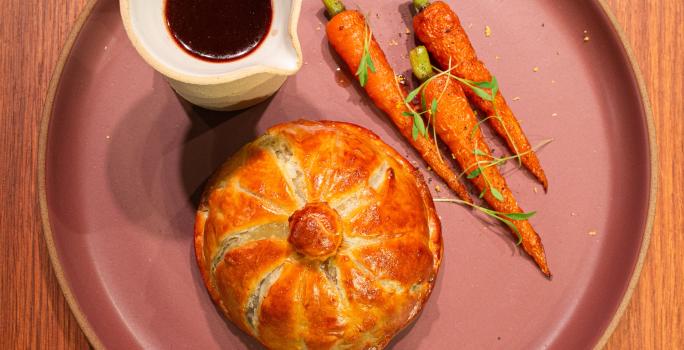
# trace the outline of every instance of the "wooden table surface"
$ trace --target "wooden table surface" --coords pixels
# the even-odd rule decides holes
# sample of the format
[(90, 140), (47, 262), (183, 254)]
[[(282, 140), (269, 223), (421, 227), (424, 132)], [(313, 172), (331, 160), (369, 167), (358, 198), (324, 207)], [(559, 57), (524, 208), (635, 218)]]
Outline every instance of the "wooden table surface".
[[(56, 348), (82, 349), (88, 347), (88, 343), (65, 302), (50, 265), (41, 226), (36, 187), (39, 127), (42, 109), (50, 78), (63, 44), (86, 0), (3, 0), (0, 21), (0, 165), (0, 282), (0, 349), (17, 348), (21, 349)], [(684, 0), (607, 0), (626, 33), (643, 73), (652, 103), (659, 147), (660, 169), (658, 201), (653, 237), (641, 278), (627, 311), (608, 344), (607, 349), (684, 349), (684, 234), (684, 208), (682, 197), (684, 188)]]

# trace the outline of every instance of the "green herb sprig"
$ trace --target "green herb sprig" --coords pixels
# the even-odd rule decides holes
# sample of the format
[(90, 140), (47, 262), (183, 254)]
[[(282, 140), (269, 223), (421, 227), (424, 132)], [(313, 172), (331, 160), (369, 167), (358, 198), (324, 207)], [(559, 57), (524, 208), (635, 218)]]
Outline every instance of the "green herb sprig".
[[(541, 142), (540, 144), (527, 151), (515, 156), (497, 157), (487, 154), (483, 151), (477, 145), (473, 152), (477, 161), (465, 169), (459, 176), (459, 177), (467, 174), (467, 179), (472, 179), (478, 176), (482, 176), (487, 186), (481, 191), (479, 198), (482, 198), (488, 189), (496, 199), (500, 201), (504, 200), (503, 196), (499, 190), (491, 184), (484, 170), (493, 166), (503, 166), (508, 161), (519, 157), (529, 153), (534, 152), (553, 141), (553, 139), (549, 139)], [(480, 156), (489, 158), (486, 160), (481, 160), (477, 158)]]
[[(471, 179), (478, 176), (484, 169), (494, 166), (502, 166), (510, 160), (516, 159), (520, 156), (523, 156), (530, 153), (538, 151), (541, 148), (554, 141), (553, 139), (549, 139), (541, 142), (536, 146), (527, 151), (523, 152), (518, 156), (517, 155), (502, 157), (497, 157), (485, 154), (484, 152), (477, 148), (472, 152), (477, 156), (485, 156), (491, 159), (488, 160), (478, 161), (463, 172), (461, 175), (462, 176), (466, 173), (468, 173), (467, 178)], [(469, 172), (468, 171), (475, 166), (477, 168)]]
[[(424, 89), (428, 82), (437, 77), (447, 73), (440, 73), (442, 74), (434, 75), (425, 81), (417, 88), (408, 93), (403, 102), (409, 112), (403, 112), (402, 115), (413, 118), (413, 124), (412, 135), (414, 140), (420, 135), (426, 137), (431, 125), (436, 148), (440, 157), (439, 148), (437, 144), (436, 125), (436, 119), (439, 102), (446, 91), (448, 87), (449, 82), (448, 80), (437, 99), (433, 99), (430, 103), (430, 107), (428, 110), (425, 96)], [(411, 104), (420, 93), (420, 99), (422, 112), (418, 112), (413, 108)], [(421, 116), (428, 113), (428, 126), (426, 127)], [(397, 86), (399, 89), (399, 84), (397, 80)]]
[[(446, 75), (462, 83), (472, 89), (477, 95), (492, 102), (498, 90), (498, 82), (494, 76), (490, 82), (476, 82), (460, 78), (450, 73), (456, 67), (452, 67), (450, 60), (448, 70), (442, 71), (433, 66), (432, 69), (437, 70), (439, 74), (435, 74), (426, 79), (417, 87), (409, 92), (404, 100), (404, 102), (407, 106), (420, 95), (421, 108), (424, 111), (420, 113), (412, 111), (411, 116), (420, 115), (429, 112), (433, 119), (436, 115), (439, 101), (447, 89), (450, 80), (447, 81), (438, 99), (434, 99), (431, 101), (429, 111), (427, 106), (425, 94), (425, 87), (433, 80), (442, 76)], [(490, 88), (490, 94), (485, 89)]]
[[(508, 139), (512, 141), (512, 138), (505, 123), (498, 110), (495, 103), (499, 88), (498, 80), (493, 75), (490, 81), (479, 82), (461, 78), (450, 73), (451, 69), (444, 71), (439, 70), (437, 67), (432, 67), (439, 72), (446, 72), (452, 78), (460, 82), (474, 92), (479, 97), (486, 101), (491, 103), (495, 113), (495, 116), (489, 116), (476, 125), (470, 136), (473, 137), (477, 129), (479, 129), (481, 122), (494, 118), (501, 124)], [(511, 142), (512, 147), (519, 164), (519, 166), (522, 166), (522, 157), (516, 145)]]
[(518, 238), (516, 245), (520, 245), (522, 242), (522, 237), (519, 231), (513, 222), (527, 220), (536, 214), (536, 212), (518, 213), (504, 213), (485, 208), (459, 199), (449, 198), (435, 198), (433, 202), (453, 203), (471, 207), (503, 223), (511, 229), (515, 233)]
[[(491, 81), (485, 82), (476, 82), (451, 75), (452, 66), (450, 61), (448, 70), (441, 71), (437, 74), (430, 75), (434, 67), (426, 67), (418, 66), (419, 62), (425, 64), (430, 59), (425, 56), (419, 57), (423, 53), (419, 46), (416, 51), (412, 51), (412, 56), (414, 52), (416, 57), (412, 57), (412, 67), (414, 67), (414, 74), (419, 75), (425, 79), (418, 87), (410, 92), (405, 99), (405, 103), (412, 101), (420, 94), (421, 105), (423, 109), (423, 114), (427, 112), (425, 93), (425, 88), (432, 80), (444, 75), (446, 75), (462, 83), (469, 88), (474, 91), (477, 95), (486, 100), (493, 101), (498, 91), (498, 82), (494, 76)], [(479, 198), (483, 198), (488, 190), (493, 196), (493, 197), (500, 201), (505, 200), (500, 190), (493, 185), (488, 177), (481, 170), (468, 177), (470, 179), (477, 177), (481, 174), (487, 186), (480, 193)], [(432, 118), (436, 118), (438, 104), (446, 90), (451, 79), (447, 79), (441, 94), (438, 99), (432, 99), (429, 112)], [(476, 153), (476, 161), (479, 161)]]
[(372, 32), (367, 22), (366, 21), (364, 29), (364, 42), (363, 53), (357, 70), (355, 74), (358, 78), (361, 86), (364, 88), (368, 80), (368, 71), (375, 73), (376, 71), (370, 52), (370, 46), (372, 42)]

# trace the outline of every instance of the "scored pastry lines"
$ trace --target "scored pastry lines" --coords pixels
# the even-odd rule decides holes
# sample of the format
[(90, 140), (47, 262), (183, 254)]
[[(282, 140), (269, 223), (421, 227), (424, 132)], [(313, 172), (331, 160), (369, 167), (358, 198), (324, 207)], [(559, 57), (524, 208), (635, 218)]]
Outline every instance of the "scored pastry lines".
[[(261, 144), (262, 148), (272, 153), (291, 194), (299, 207), (303, 207), (309, 199), (305, 176), (300, 164), (291, 150), (288, 141), (270, 134)], [(357, 272), (378, 284), (385, 291), (391, 293), (403, 293), (407, 291), (397, 280), (382, 278), (358, 261), (353, 255), (354, 250), (405, 235), (408, 231), (383, 236), (379, 235), (363, 237), (343, 233), (343, 242), (337, 254), (348, 257)], [(378, 192), (387, 182), (390, 173), (395, 170), (385, 160), (369, 174), (367, 183), (357, 187), (352, 191), (330, 202), (342, 217), (349, 215), (354, 210), (372, 204), (372, 191)], [(228, 252), (250, 242), (268, 238), (288, 239), (289, 229), (286, 221), (277, 223), (261, 225), (250, 229), (228, 235), (222, 241), (219, 249), (212, 260), (211, 271), (212, 282), (215, 286), (215, 270)], [(301, 260), (294, 251), (283, 263), (264, 273), (249, 295), (244, 315), (246, 323), (257, 336), (261, 311), (261, 307), (271, 288), (279, 280), (285, 264)], [(324, 276), (330, 288), (338, 296), (337, 309), (341, 311), (349, 307), (349, 301), (339, 276), (335, 255), (318, 266), (317, 272)], [(258, 200), (265, 209), (279, 215), (290, 216), (290, 212), (281, 206), (243, 187), (238, 182), (234, 189)], [(299, 320), (306, 321), (301, 304), (296, 311)], [(344, 312), (338, 312), (339, 322), (347, 322)], [(323, 193), (330, 189), (329, 179), (321, 187)], [(302, 288), (301, 281), (297, 284), (297, 297), (301, 298)], [(269, 234), (271, 224), (277, 232), (276, 236)], [(338, 161), (334, 155), (330, 158), (333, 163)], [(413, 292), (418, 283), (408, 288)], [(302, 338), (302, 347), (306, 347)]]
[(393, 171), (393, 170), (386, 161), (384, 161), (370, 174), (368, 182), (371, 188), (378, 192), (382, 185), (386, 183), (388, 176), (388, 170)]
[(345, 255), (358, 271), (365, 275), (369, 278), (369, 281), (376, 282), (384, 291), (389, 292), (393, 294), (399, 294), (404, 293), (406, 289), (403, 287), (399, 281), (389, 278), (382, 278), (376, 273), (367, 268), (366, 266), (359, 262), (353, 254), (345, 254)]
[(336, 198), (331, 198), (329, 205), (338, 212), (341, 218), (345, 218), (352, 214), (356, 210), (363, 206), (366, 206), (370, 204), (370, 199), (369, 201), (370, 194), (367, 188), (363, 185), (359, 185), (351, 191)]
[(242, 185), (238, 182), (234, 185), (234, 189), (238, 192), (245, 194), (257, 200), (263, 207), (265, 209), (277, 215), (289, 216), (291, 213), (290, 211), (285, 209), (278, 204), (270, 200), (259, 194), (253, 192), (241, 186)]
[(236, 248), (245, 244), (256, 241), (266, 239), (278, 239), (283, 240), (287, 239), (288, 232), (288, 225), (286, 221), (274, 222), (256, 226), (227, 234), (221, 241), (219, 247), (216, 251), (211, 261), (210, 273), (212, 284), (215, 289), (215, 272), (218, 265), (224, 260), (227, 253)]
[(343, 236), (343, 240), (338, 250), (339, 253), (352, 253), (357, 249), (384, 242), (390, 240), (403, 237), (404, 235), (412, 233), (412, 231), (405, 231), (388, 234), (382, 233), (362, 236), (356, 235), (352, 236), (347, 234)]
[[(295, 295), (294, 293), (295, 309), (296, 329), (298, 338), (300, 343), (298, 348), (305, 350), (308, 348), (305, 342), (305, 339), (300, 335), (303, 333), (302, 330), (306, 330), (309, 326), (309, 324), (304, 307), (304, 298), (303, 296), (305, 287), (304, 281), (308, 280), (307, 276), (303, 276), (297, 280)], [(306, 269), (302, 269), (303, 274), (309, 273)]]
[(273, 285), (279, 278), (282, 272), (285, 263), (279, 265), (272, 270), (264, 274), (264, 277), (261, 279), (248, 298), (247, 306), (245, 309), (245, 319), (247, 324), (251, 327), (254, 334), (258, 336), (259, 317), (262, 303), (268, 292)]
[(318, 197), (316, 200), (319, 202), (325, 202), (325, 194), (331, 192), (332, 188), (331, 182), (336, 184), (337, 180), (337, 173), (335, 169), (337, 169), (337, 162), (339, 143), (339, 136), (337, 133), (333, 135), (334, 139), (331, 145), (326, 145), (326, 147), (321, 147), (321, 149), (313, 154), (313, 161), (309, 163), (308, 175), (313, 173), (311, 168), (316, 167), (320, 167), (319, 159), (322, 153), (328, 153), (328, 157), (330, 164), (323, 166), (324, 174), (322, 174), (322, 182), (317, 184), (318, 186)]
[(343, 218), (345, 218), (352, 214), (354, 211), (371, 204), (370, 198), (372, 194), (371, 189), (376, 192), (379, 192), (380, 188), (387, 182), (389, 166), (384, 160), (378, 167), (371, 172), (367, 184), (360, 184), (348, 193), (342, 195), (337, 198), (331, 199), (330, 204), (339, 214)]
[(274, 135), (267, 134), (263, 138), (261, 145), (262, 148), (272, 153), (275, 157), (276, 164), (280, 170), (291, 193), (293, 194), (299, 208), (303, 207), (308, 201), (308, 192), (303, 171), (298, 161), (294, 155), (287, 140)]
[(319, 266), (324, 276), (337, 292), (338, 297), (337, 310), (338, 308), (337, 317), (341, 324), (347, 324), (347, 318), (344, 312), (345, 309), (349, 310), (349, 301), (339, 278), (340, 273), (336, 263), (336, 256), (332, 256)]

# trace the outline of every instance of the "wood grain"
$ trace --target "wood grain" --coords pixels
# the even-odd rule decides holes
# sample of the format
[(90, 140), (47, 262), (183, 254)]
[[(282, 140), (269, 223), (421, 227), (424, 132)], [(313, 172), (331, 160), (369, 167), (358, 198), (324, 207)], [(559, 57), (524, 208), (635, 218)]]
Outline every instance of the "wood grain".
[(639, 284), (628, 309), (606, 349), (684, 349), (684, 287), (680, 284), (684, 273), (684, 237), (681, 233), (684, 226), (684, 205), (681, 199), (684, 186), (684, 101), (682, 93), (684, 86), (684, 29), (684, 0), (641, 0), (637, 1), (609, 0), (609, 3), (627, 35), (643, 74), (651, 100), (656, 127), (660, 161), (660, 178), (655, 223), (651, 244)]
[[(0, 165), (0, 254), (0, 304), (0, 349), (86, 349), (88, 344), (64, 301), (50, 265), (42, 234), (36, 191), (38, 137), (41, 113), (50, 78), (65, 39), (86, 0), (5, 0), (1, 9), (0, 34)], [(684, 115), (684, 27), (684, 2), (680, 0), (607, 0), (625, 31), (643, 72), (652, 103), (659, 144), (660, 176), (657, 212), (651, 245), (639, 284), (627, 311), (608, 344), (607, 349), (641, 349), (684, 348), (684, 289), (680, 282), (684, 275), (684, 235), (679, 234), (684, 226), (684, 205), (680, 199), (684, 190)]]

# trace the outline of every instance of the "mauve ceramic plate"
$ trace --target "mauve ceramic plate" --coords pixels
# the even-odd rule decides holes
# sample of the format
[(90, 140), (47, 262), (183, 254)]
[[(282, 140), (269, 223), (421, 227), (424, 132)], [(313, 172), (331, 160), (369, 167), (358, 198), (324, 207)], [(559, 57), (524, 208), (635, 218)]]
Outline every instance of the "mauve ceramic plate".
[[(257, 347), (255, 343), (223, 319), (204, 289), (194, 259), (192, 241), (194, 211), (205, 179), (238, 148), (276, 123), (301, 118), (342, 120), (366, 126), (413, 161), (423, 164), (388, 122), (354, 84), (345, 83), (352, 75), (335, 72), (340, 63), (326, 42), (321, 4), (315, 0), (304, 2), (299, 29), (306, 64), (274, 97), (256, 107), (236, 113), (210, 112), (193, 107), (176, 96), (162, 77), (144, 63), (125, 37), (116, 0), (102, 0), (89, 5), (65, 51), (48, 99), (42, 136), (40, 188), (45, 231), (55, 269), (73, 311), (94, 347), (115, 349), (156, 348), (236, 349)], [(419, 318), (392, 342), (393, 349), (525, 349), (534, 348), (577, 349), (600, 345), (615, 324), (635, 282), (648, 242), (653, 207), (655, 160), (649, 110), (638, 76), (616, 28), (600, 2), (567, 0), (452, 1), (480, 55), (496, 76), (533, 144), (552, 137), (555, 141), (538, 153), (551, 183), (548, 194), (523, 170), (506, 171), (509, 183), (524, 209), (538, 211), (532, 222), (542, 237), (554, 278), (549, 282), (519, 250), (504, 229), (457, 205), (437, 204), (443, 225), (446, 256), (434, 292)], [(415, 44), (405, 32), (410, 20), (408, 1), (360, 1), (353, 2), (369, 13), (374, 31), (397, 72), (408, 72), (407, 50)], [(433, 190), (440, 182), (426, 171)], [(492, 37), (484, 37), (485, 24), (492, 28)], [(492, 138), (493, 147), (501, 153), (501, 143)], [(443, 189), (436, 197), (451, 197)], [(590, 42), (582, 41), (587, 29)]]

